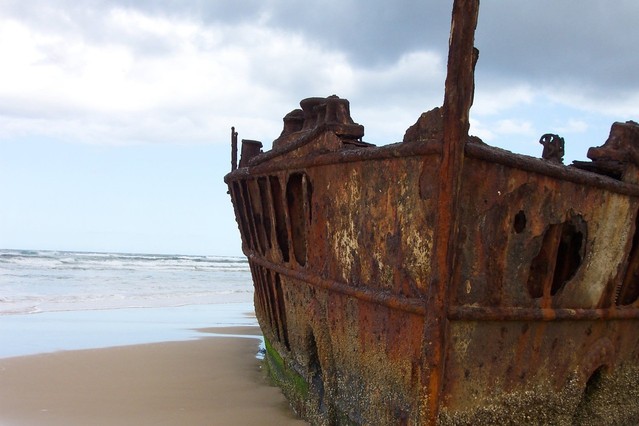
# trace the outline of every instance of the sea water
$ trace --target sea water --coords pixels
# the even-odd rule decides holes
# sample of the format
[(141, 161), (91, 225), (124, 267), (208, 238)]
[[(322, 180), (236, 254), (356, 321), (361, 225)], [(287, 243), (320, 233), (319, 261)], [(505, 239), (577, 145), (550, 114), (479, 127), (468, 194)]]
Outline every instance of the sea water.
[(0, 250), (0, 315), (59, 311), (146, 307), (161, 307), (216, 303), (251, 302), (253, 292), (248, 264), (245, 258), (216, 256), (198, 256), (63, 252), (55, 251)]
[(12, 250), (0, 250), (0, 357), (22, 355), (61, 350), (78, 349), (194, 338), (199, 336), (197, 329), (210, 327), (258, 325), (253, 315), (253, 290), (249, 267), (245, 258), (228, 256), (200, 256)]

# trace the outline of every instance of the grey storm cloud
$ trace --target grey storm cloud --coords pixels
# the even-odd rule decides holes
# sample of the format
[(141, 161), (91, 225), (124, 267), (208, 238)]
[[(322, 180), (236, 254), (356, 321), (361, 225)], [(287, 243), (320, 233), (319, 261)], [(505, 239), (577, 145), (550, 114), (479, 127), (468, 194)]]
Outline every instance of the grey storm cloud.
[(639, 40), (639, 2), (632, 0), (619, 0), (612, 2), (605, 0), (562, 1), (550, 0), (539, 0), (534, 2), (512, 1), (483, 1), (477, 35), (477, 43), (482, 53), (481, 58), (483, 68), (496, 77), (523, 79), (536, 84), (554, 84), (576, 86), (595, 95), (610, 91), (620, 93), (639, 91), (639, 56), (635, 53)]
[(321, 44), (326, 48), (342, 51), (357, 65), (374, 66), (396, 61), (401, 55), (409, 51), (429, 49), (445, 50), (450, 19), (450, 5), (441, 1), (397, 0), (393, 1), (331, 0), (302, 2), (287, 0), (249, 0), (238, 2), (214, 2), (199, 0), (189, 2), (177, 1), (113, 0), (113, 3), (157, 14), (174, 14), (199, 20), (210, 25), (266, 22), (272, 27), (302, 35)]
[[(239, 2), (195, 0), (187, 2), (175, 0), (93, 0), (78, 2), (69, 0), (20, 2), (10, 0), (5, 7), (16, 15), (32, 21), (38, 26), (65, 25), (65, 20), (51, 19), (51, 15), (62, 9), (71, 15), (69, 32), (82, 25), (84, 37), (118, 37), (101, 29), (100, 16), (113, 6), (125, 7), (156, 15), (188, 18), (210, 26), (258, 23), (303, 36), (327, 49), (343, 52), (354, 65), (361, 67), (378, 67), (393, 63), (407, 53), (421, 50), (436, 51), (445, 57), (452, 1), (397, 0), (392, 2), (375, 0), (330, 0), (301, 2), (289, 0), (247, 0)], [(479, 70), (496, 79), (510, 79), (538, 83), (577, 84), (596, 93), (597, 89), (618, 91), (639, 90), (639, 56), (635, 52), (639, 37), (639, 3), (635, 0), (588, 0), (572, 1), (538, 0), (533, 2), (485, 0), (481, 2), (477, 41), (481, 53)], [(168, 48), (155, 40), (131, 40), (148, 54)]]
[[(492, 80), (508, 79), (536, 84), (577, 86), (597, 97), (610, 91), (620, 95), (639, 90), (639, 55), (635, 54), (639, 36), (639, 3), (635, 0), (588, 0), (572, 1), (538, 0), (533, 2), (485, 0), (481, 2), (477, 41), (481, 54), (479, 69)], [(395, 1), (331, 0), (300, 2), (288, 0), (251, 0), (239, 2), (176, 1), (158, 2), (142, 2), (135, 0), (120, 3), (130, 7), (147, 8), (155, 13), (175, 13), (186, 14), (210, 24), (265, 22), (270, 26), (301, 35), (329, 49), (342, 52), (358, 67), (377, 67), (397, 61), (405, 53), (420, 50), (436, 51), (445, 57), (452, 1), (399, 0)]]
[(395, 61), (403, 54), (417, 50), (445, 50), (450, 22), (450, 6), (444, 2), (438, 1), (427, 4), (423, 1), (413, 0), (363, 2), (354, 0), (315, 2), (312, 7), (288, 8), (279, 8), (274, 11), (271, 19), (275, 25), (307, 34), (311, 38), (321, 41), (331, 48), (342, 50), (356, 63), (363, 66), (374, 66)]

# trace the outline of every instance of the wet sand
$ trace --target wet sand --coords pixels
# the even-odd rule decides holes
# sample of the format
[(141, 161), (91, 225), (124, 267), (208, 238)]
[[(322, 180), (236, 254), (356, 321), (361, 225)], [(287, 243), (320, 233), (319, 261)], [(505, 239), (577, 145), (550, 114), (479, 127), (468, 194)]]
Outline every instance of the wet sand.
[(0, 359), (0, 424), (4, 426), (41, 425), (249, 425), (302, 425), (307, 424), (296, 418), (279, 389), (270, 385), (260, 368), (260, 361), (255, 358), (259, 343), (259, 339), (242, 337), (219, 337), (219, 333), (239, 335), (259, 335), (259, 327), (233, 327), (205, 330), (216, 334), (214, 338), (203, 333), (201, 339), (84, 350), (68, 351)]

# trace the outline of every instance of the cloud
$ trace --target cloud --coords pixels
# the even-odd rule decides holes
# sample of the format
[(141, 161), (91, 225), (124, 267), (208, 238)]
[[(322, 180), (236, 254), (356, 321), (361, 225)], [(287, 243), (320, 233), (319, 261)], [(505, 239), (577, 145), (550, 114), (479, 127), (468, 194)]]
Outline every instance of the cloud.
[(509, 118), (492, 121), (486, 123), (480, 120), (471, 119), (471, 128), (470, 133), (481, 138), (485, 142), (493, 142), (499, 139), (517, 137), (523, 139), (534, 139), (539, 132), (535, 127), (533, 123), (529, 120), (518, 118)]
[[(388, 7), (387, 2), (346, 0), (311, 1), (302, 5), (286, 0), (254, 0), (247, 3), (112, 0), (106, 1), (34, 0), (30, 2), (7, 1), (0, 8), (0, 54), (6, 59), (0, 72), (0, 137), (7, 139), (30, 133), (92, 143), (174, 142), (226, 142), (228, 126), (235, 125), (243, 137), (269, 139), (279, 135), (282, 116), (306, 97), (337, 94), (350, 100), (354, 119), (366, 126), (367, 138), (378, 144), (401, 139), (404, 130), (416, 120), (420, 113), (442, 103), (450, 7), (445, 1), (426, 5), (416, 0), (401, 0)], [(639, 86), (633, 70), (639, 69), (639, 57), (630, 54), (639, 34), (630, 16), (637, 16), (639, 2), (621, 1), (611, 5), (599, 0), (586, 0), (577, 8), (546, 0), (538, 4), (483, 2), (476, 42), (481, 51), (477, 72), (477, 91), (472, 112), (475, 123), (483, 123), (485, 135), (500, 133), (498, 120), (526, 122), (519, 113), (536, 103), (558, 103), (579, 111), (609, 114), (627, 120), (639, 115)], [(585, 121), (578, 113), (573, 119)]]
[(588, 123), (582, 120), (574, 119), (570, 119), (564, 126), (557, 128), (557, 132), (561, 134), (568, 133), (575, 134), (584, 133), (588, 131), (590, 127)]
[[(611, 117), (617, 120), (624, 120), (632, 119), (636, 120), (639, 115), (639, 90), (633, 90), (630, 88), (624, 92), (611, 91), (604, 93), (602, 87), (594, 88), (587, 87), (582, 90), (578, 90), (567, 87), (563, 87), (551, 92), (546, 93), (547, 98), (553, 102), (571, 106), (586, 112), (601, 114)], [(591, 91), (595, 90), (602, 93), (593, 94)]]
[(495, 133), (505, 135), (531, 135), (536, 133), (531, 122), (529, 121), (524, 121), (509, 119), (505, 119), (503, 120), (499, 120), (495, 129)]
[[(58, 30), (59, 25), (37, 28), (17, 19), (5, 18), (0, 23), (0, 54), (11, 59), (0, 71), (0, 111), (4, 122), (12, 122), (8, 129), (56, 134), (60, 137), (78, 138), (95, 142), (155, 140), (209, 140), (224, 122), (226, 126), (238, 119), (250, 122), (261, 115), (267, 99), (276, 99), (269, 82), (253, 77), (263, 69), (259, 64), (284, 63), (291, 51), (306, 52), (310, 50), (298, 40), (285, 39), (281, 34), (259, 27), (241, 28), (243, 37), (234, 38), (235, 27), (204, 27), (187, 20), (171, 20), (161, 16), (149, 16), (134, 10), (117, 8), (106, 10), (99, 25), (105, 32), (117, 35), (111, 39), (107, 37), (86, 37), (83, 29), (73, 34)], [(145, 49), (150, 44), (164, 48)], [(264, 46), (272, 49), (265, 54)]]
[(323, 46), (343, 52), (351, 62), (360, 67), (375, 67), (397, 62), (401, 57), (412, 51), (419, 50), (444, 50), (447, 44), (451, 13), (449, 3), (432, 1), (427, 4), (419, 0), (396, 0), (391, 5), (384, 1), (338, 0), (310, 1), (300, 5), (296, 2), (277, 0), (266, 1), (269, 6), (269, 22), (274, 26), (304, 34), (308, 38), (319, 41)]
[(483, 73), (478, 72), (476, 78), (476, 87), (472, 113), (482, 116), (488, 115), (492, 116), (504, 113), (515, 108), (533, 104), (535, 102), (539, 101), (539, 91), (535, 91), (530, 85), (515, 82), (501, 81), (491, 81), (491, 77), (484, 78)]
[(622, 100), (639, 90), (639, 83), (635, 70), (639, 68), (639, 57), (633, 54), (639, 37), (639, 27), (636, 19), (639, 14), (639, 2), (631, 0), (622, 0), (611, 2), (604, 0), (585, 0), (578, 3), (539, 0), (534, 2), (483, 2), (477, 34), (477, 44), (481, 52), (480, 61), (485, 72), (496, 78), (518, 79), (551, 92), (559, 89), (580, 93), (594, 99), (611, 94)]
[[(358, 67), (338, 50), (329, 50), (303, 36), (261, 24), (205, 25), (188, 17), (179, 18), (147, 14), (138, 9), (115, 6), (104, 10), (94, 30), (84, 23), (71, 30), (56, 22), (44, 27), (30, 25), (31, 21), (6, 16), (1, 23), (0, 54), (13, 59), (0, 72), (0, 121), (5, 125), (0, 133), (4, 138), (31, 132), (61, 139), (95, 143), (125, 143), (166, 141), (209, 142), (231, 125), (254, 134), (276, 137), (280, 130), (281, 117), (304, 97), (337, 94), (357, 100), (370, 109), (400, 102), (416, 104), (415, 87), (430, 85), (439, 93), (443, 80), (442, 58), (434, 53), (415, 51), (402, 56), (396, 62), (374, 68)], [(48, 15), (61, 21), (72, 22), (81, 14), (72, 9), (64, 14)], [(416, 117), (421, 108), (414, 108)]]

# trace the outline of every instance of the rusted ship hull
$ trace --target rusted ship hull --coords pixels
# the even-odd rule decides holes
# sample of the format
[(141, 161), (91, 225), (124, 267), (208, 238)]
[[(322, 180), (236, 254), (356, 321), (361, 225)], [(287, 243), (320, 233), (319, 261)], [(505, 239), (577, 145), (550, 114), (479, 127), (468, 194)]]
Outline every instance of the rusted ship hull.
[[(267, 343), (267, 364), (297, 412), (314, 424), (636, 424), (639, 420), (639, 277), (639, 190), (636, 165), (616, 161), (619, 179), (546, 160), (521, 156), (486, 145), (467, 135), (467, 115), (472, 99), (472, 70), (476, 59), (468, 33), (452, 34), (445, 106), (427, 113), (407, 133), (403, 143), (374, 148), (361, 142), (363, 128), (351, 120), (347, 101), (334, 97), (302, 101), (302, 109), (286, 116), (284, 131), (272, 150), (261, 154), (255, 141), (245, 141), (240, 166), (225, 177), (255, 284), (255, 310)], [(474, 32), (477, 1), (456, 1), (452, 17)], [(639, 141), (632, 122), (620, 148)], [(610, 164), (611, 150), (603, 146), (599, 164)], [(597, 170), (597, 163), (579, 166)]]

